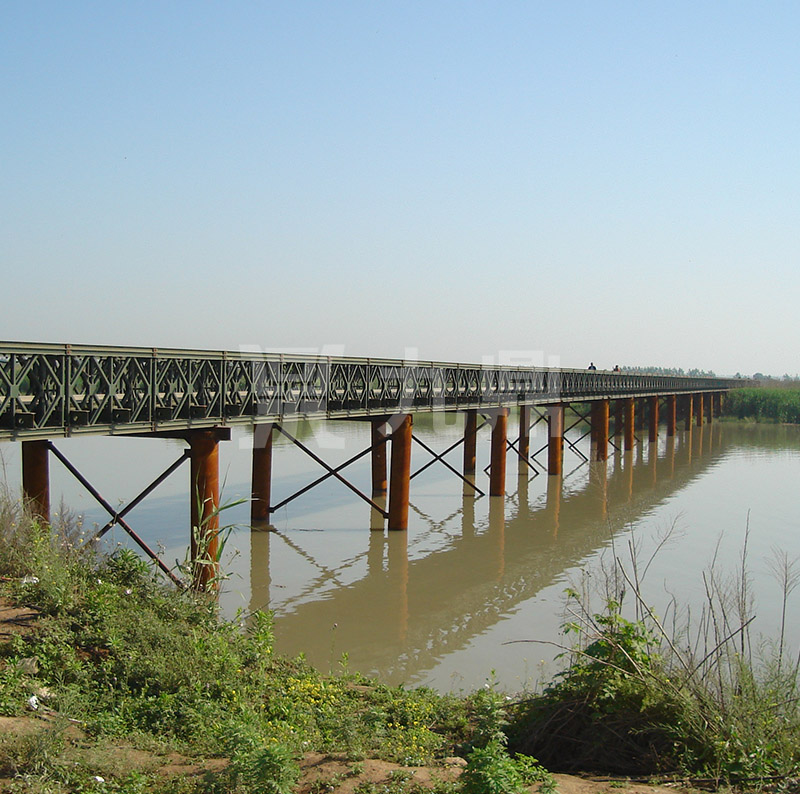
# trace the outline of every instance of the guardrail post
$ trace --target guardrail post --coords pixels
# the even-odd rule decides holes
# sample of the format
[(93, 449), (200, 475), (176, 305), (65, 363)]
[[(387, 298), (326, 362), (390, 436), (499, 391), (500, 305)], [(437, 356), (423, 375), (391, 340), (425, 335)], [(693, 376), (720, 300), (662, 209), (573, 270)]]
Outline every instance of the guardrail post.
[(490, 496), (503, 496), (505, 492), (506, 454), (508, 408), (498, 408), (494, 419), (491, 442)]
[(650, 399), (649, 434), (649, 442), (653, 443), (657, 441), (658, 435), (659, 413), (659, 400), (658, 396), (652, 396)]
[(388, 521), (387, 528), (391, 530), (408, 530), (409, 492), (412, 436), (412, 417), (409, 413), (399, 418), (400, 422), (393, 431), (391, 437), (391, 460)]
[(193, 430), (188, 435), (191, 457), (191, 532), (192, 587), (198, 591), (214, 590), (218, 572), (219, 531), (219, 476), (218, 437), (213, 431), (201, 430)]
[(251, 485), (251, 521), (256, 522), (268, 521), (270, 516), (271, 494), (273, 423), (255, 425), (253, 432), (252, 476)]
[(45, 440), (22, 441), (22, 486), (25, 497), (29, 502), (30, 510), (42, 521), (48, 523), (50, 518), (49, 467), (49, 442)]
[(466, 411), (464, 435), (464, 460), (463, 473), (466, 475), (474, 475), (476, 470), (477, 424), (477, 409), (470, 409)]
[(564, 408), (562, 404), (548, 406), (549, 433), (548, 452), (548, 474), (553, 475), (558, 475), (562, 473), (563, 461)]

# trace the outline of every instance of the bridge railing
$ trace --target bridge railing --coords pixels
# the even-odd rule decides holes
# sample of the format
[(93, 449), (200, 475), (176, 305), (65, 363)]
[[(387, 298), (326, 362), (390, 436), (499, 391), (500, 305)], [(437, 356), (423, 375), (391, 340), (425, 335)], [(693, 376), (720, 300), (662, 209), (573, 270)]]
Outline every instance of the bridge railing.
[(748, 381), (703, 377), (640, 375), (593, 370), (531, 368), (365, 358), (309, 356), (266, 353), (31, 344), (0, 342), (0, 439), (83, 433), (124, 433), (311, 417), (331, 417), (568, 402), (605, 398), (722, 391), (746, 385)]

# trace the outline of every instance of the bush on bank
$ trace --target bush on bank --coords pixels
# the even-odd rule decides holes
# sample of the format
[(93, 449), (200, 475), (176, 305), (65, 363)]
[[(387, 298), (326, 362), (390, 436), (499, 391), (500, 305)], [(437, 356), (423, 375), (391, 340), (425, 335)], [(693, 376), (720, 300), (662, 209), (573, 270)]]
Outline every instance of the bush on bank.
[(753, 419), (757, 421), (769, 421), (796, 424), (800, 423), (800, 390), (781, 388), (745, 388), (731, 390), (726, 397), (724, 411), (726, 415), (739, 419)]

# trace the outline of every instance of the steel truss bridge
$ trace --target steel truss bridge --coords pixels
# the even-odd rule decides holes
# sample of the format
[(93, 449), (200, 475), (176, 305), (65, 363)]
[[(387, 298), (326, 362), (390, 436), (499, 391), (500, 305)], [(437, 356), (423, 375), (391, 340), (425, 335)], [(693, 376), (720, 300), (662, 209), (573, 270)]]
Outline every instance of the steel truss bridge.
[[(231, 425), (253, 426), (251, 521), (263, 524), (280, 507), (333, 475), (371, 506), (380, 529), (407, 530), (413, 439), (478, 493), (484, 493), (474, 483), (478, 415), (483, 415), (492, 428), (489, 495), (504, 496), (507, 450), (513, 449), (523, 466), (532, 467), (528, 443), (532, 411), (549, 424), (547, 474), (561, 475), (565, 437), (564, 407), (571, 404), (590, 403), (591, 411), (580, 418), (590, 422), (594, 459), (607, 460), (609, 441), (609, 403), (615, 401), (614, 435), (623, 434), (626, 452), (635, 445), (635, 419), (649, 414), (649, 442), (657, 440), (660, 400), (666, 400), (667, 435), (675, 435), (678, 395), (683, 395), (683, 411), (687, 430), (719, 414), (721, 394), (749, 382), (709, 377), (656, 376), (588, 370), (534, 368), (365, 358), (305, 356), (266, 353), (83, 346), (0, 342), (0, 441), (22, 441), (22, 487), (33, 511), (49, 522), (49, 456), (58, 459), (109, 513), (110, 520), (97, 537), (119, 524), (168, 576), (176, 577), (126, 522), (125, 515), (186, 461), (190, 462), (191, 550), (197, 564), (193, 586), (203, 590), (213, 586), (217, 546), (219, 493), (218, 441), (230, 439)], [(190, 448), (123, 509), (115, 509), (53, 443), (52, 438), (92, 434), (185, 438)], [(283, 425), (305, 418), (366, 420), (372, 422), (371, 446), (334, 469), (292, 435)], [(282, 434), (328, 471), (324, 475), (276, 505), (271, 496), (273, 430)], [(414, 412), (462, 411), (466, 414), (463, 444), (463, 476), (443, 458), (455, 445), (439, 454), (411, 434)], [(341, 470), (366, 454), (372, 454), (372, 499), (342, 476)], [(520, 431), (516, 443), (507, 439), (507, 420), (511, 407), (519, 407)]]
[(195, 429), (268, 422), (290, 423), (294, 419), (364, 417), (432, 411), (482, 409), (668, 395), (716, 393), (745, 385), (746, 381), (716, 378), (643, 375), (590, 370), (532, 368), (366, 358), (307, 356), (262, 353), (41, 344), (0, 342), (0, 440), (47, 438), (85, 434), (124, 434)]

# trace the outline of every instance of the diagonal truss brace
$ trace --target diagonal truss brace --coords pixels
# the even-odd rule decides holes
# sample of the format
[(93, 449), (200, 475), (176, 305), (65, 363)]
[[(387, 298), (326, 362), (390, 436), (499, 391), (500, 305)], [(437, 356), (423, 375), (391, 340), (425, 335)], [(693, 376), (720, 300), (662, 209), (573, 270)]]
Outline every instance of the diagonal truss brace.
[(330, 466), (319, 456), (293, 436), (280, 425), (276, 423), (274, 427), (291, 442), (326, 470), (326, 474), (270, 508), (270, 512), (274, 512), (296, 498), (330, 477), (335, 477), (362, 499), (368, 503), (384, 517), (388, 519), (388, 512), (346, 479), (338, 472), (370, 452), (378, 445), (385, 444), (389, 437), (383, 438), (374, 445), (368, 447), (347, 461), (334, 468)]
[[(444, 455), (454, 449), (464, 441), (463, 437), (458, 441), (453, 444), (446, 450), (439, 455), (430, 447), (418, 438), (412, 435), (412, 440), (417, 443), (433, 456), (433, 459), (426, 464), (411, 475), (409, 479), (411, 479), (419, 474), (437, 461), (441, 463), (463, 481), (471, 487), (481, 496), (486, 495), (483, 491), (444, 459)], [(481, 427), (486, 423), (484, 422)]]
[[(48, 439), (47, 444), (48, 450), (54, 454), (68, 470), (108, 513), (112, 516), (112, 520), (93, 540), (97, 539), (114, 524), (119, 524), (156, 565), (177, 585), (182, 588), (184, 584), (165, 564), (160, 558), (127, 523), (123, 517), (134, 505), (133, 503), (127, 506), (124, 510), (119, 512), (115, 510), (65, 456)], [(171, 466), (136, 498), (135, 503), (137, 504), (161, 482), (174, 471), (189, 457), (186, 451), (177, 462)]]
[(95, 542), (105, 535), (115, 524), (119, 523), (119, 519), (124, 517), (127, 513), (131, 511), (159, 485), (164, 481), (186, 461), (190, 458), (190, 452), (187, 448), (183, 454), (160, 475), (137, 496), (122, 509), (118, 513), (114, 513), (111, 520), (92, 537), (92, 542)]
[[(582, 415), (578, 414), (578, 419), (571, 425), (564, 429), (563, 442), (572, 452), (581, 458), (584, 462), (588, 462), (588, 457), (582, 451), (577, 448), (577, 444), (590, 434), (591, 430), (587, 431), (578, 439), (574, 442), (566, 437), (566, 433), (578, 425), (583, 420), (587, 419), (590, 414)], [(536, 457), (547, 449), (549, 444), (545, 444), (529, 456), (535, 461)], [(548, 421), (545, 417), (540, 415), (539, 419), (530, 427), (533, 428), (540, 421)]]

